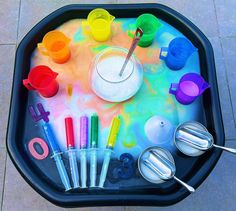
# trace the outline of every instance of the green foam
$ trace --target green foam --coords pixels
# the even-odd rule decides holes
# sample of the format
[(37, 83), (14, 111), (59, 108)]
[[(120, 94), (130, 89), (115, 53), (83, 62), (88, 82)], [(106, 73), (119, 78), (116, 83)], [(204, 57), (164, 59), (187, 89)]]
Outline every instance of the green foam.
[(74, 40), (74, 42), (79, 42), (84, 40), (85, 38), (83, 35), (81, 27), (75, 34), (73, 38)]
[(97, 46), (93, 48), (92, 49), (93, 52), (97, 53), (109, 47), (108, 45), (101, 45)]

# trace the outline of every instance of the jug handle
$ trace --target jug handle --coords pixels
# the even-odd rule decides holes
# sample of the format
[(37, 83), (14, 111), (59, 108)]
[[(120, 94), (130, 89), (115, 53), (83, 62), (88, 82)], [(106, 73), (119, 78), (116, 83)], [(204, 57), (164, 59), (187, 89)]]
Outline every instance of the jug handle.
[(49, 56), (49, 55), (44, 46), (42, 43), (38, 43), (37, 46), (38, 50), (40, 51), (42, 55)]
[(160, 51), (160, 56), (159, 57), (161, 60), (165, 60), (167, 56), (168, 52), (168, 48), (166, 47), (162, 47)]
[(23, 81), (23, 85), (29, 90), (36, 90), (30, 85), (32, 84), (30, 84), (28, 79), (24, 79)]
[(58, 73), (53, 71), (52, 72), (54, 79), (58, 76)]
[(82, 30), (85, 34), (89, 34), (90, 32), (90, 27), (88, 21), (82, 21)]
[(175, 95), (178, 87), (178, 83), (171, 83), (171, 85), (169, 89), (169, 93)]
[(110, 15), (110, 22), (112, 22), (115, 18), (115, 16)]

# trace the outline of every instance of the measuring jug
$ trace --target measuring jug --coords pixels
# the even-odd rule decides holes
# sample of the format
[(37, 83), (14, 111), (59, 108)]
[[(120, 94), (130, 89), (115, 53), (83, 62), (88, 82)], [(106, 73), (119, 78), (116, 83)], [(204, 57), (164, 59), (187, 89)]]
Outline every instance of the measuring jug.
[(185, 65), (188, 59), (196, 49), (191, 42), (187, 39), (183, 37), (179, 37), (172, 40), (169, 45), (167, 49), (167, 47), (162, 47), (160, 53), (160, 59), (164, 60), (166, 64), (170, 69), (174, 70), (178, 70), (182, 69)]
[(180, 80), (179, 83), (171, 83), (170, 90), (169, 88), (169, 93), (175, 95), (176, 98), (179, 103), (186, 105), (190, 104), (208, 88), (210, 87), (208, 83), (198, 74), (194, 73), (187, 73), (189, 74), (185, 74)]
[(48, 98), (53, 96), (57, 93), (59, 86), (56, 80), (58, 73), (55, 72), (50, 69), (49, 67), (41, 65), (42, 66), (37, 66), (31, 69), (28, 75), (28, 79), (24, 79), (23, 81), (23, 85), (29, 90), (35, 90), (39, 92), (42, 96)]
[(42, 55), (48, 56), (55, 62), (61, 64), (66, 62), (69, 60), (71, 53), (70, 55), (69, 42), (72, 41), (61, 32), (56, 30), (55, 30), (47, 33), (44, 37), (42, 43), (38, 43), (38, 45), (37, 46)]
[(100, 8), (98, 8), (93, 10), (88, 14), (87, 21), (83, 21), (82, 24), (82, 26), (83, 32), (87, 33), (91, 33), (95, 41), (101, 42), (105, 41), (109, 39), (111, 35), (111, 25), (115, 17), (109, 14), (109, 12), (104, 9)]
[(143, 34), (138, 43), (138, 46), (143, 47), (147, 47), (151, 45), (155, 37), (156, 33), (162, 25), (159, 21), (154, 15), (146, 13), (141, 15), (137, 18), (134, 26), (130, 24), (130, 28), (128, 32), (128, 35), (133, 38), (134, 37), (134, 33), (131, 32), (133, 27), (136, 29), (139, 28), (142, 30)]

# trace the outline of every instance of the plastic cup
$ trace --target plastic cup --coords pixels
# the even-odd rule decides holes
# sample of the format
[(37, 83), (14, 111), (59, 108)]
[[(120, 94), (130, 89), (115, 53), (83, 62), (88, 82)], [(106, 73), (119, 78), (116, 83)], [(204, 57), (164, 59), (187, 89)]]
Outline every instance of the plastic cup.
[[(146, 13), (141, 15), (137, 18), (135, 23), (135, 27), (138, 28), (138, 27), (142, 29), (143, 33), (142, 37), (141, 38), (138, 43), (139, 46), (142, 47), (147, 47), (151, 45), (155, 37), (157, 31), (158, 31), (162, 24), (160, 22), (154, 15)], [(134, 35), (132, 34), (131, 36), (133, 37)], [(130, 28), (129, 35), (131, 30)]]
[(105, 41), (109, 39), (111, 35), (111, 24), (115, 18), (114, 16), (110, 15), (108, 11), (107, 11), (104, 9), (98, 8), (93, 10), (88, 14), (87, 21), (83, 21), (82, 24), (83, 31), (90, 34), (91, 33), (94, 39), (95, 40), (101, 42)]
[(57, 92), (59, 88), (59, 86), (56, 80), (58, 73), (52, 71), (49, 67), (41, 65), (42, 66), (37, 66), (31, 69), (28, 76), (28, 79), (24, 79), (23, 81), (23, 85), (29, 90), (36, 90), (41, 95), (44, 97), (48, 98), (54, 96)]
[(44, 37), (42, 43), (38, 43), (37, 48), (38, 46), (38, 49), (43, 55), (48, 56), (55, 62), (61, 64), (66, 62), (69, 60), (71, 53), (70, 55), (69, 42), (72, 41), (61, 32), (56, 30), (55, 30), (47, 33)]
[(162, 47), (161, 50), (160, 55), (160, 59), (164, 60), (166, 64), (170, 69), (174, 70), (178, 70), (182, 69), (185, 65), (188, 59), (196, 49), (191, 42), (187, 39), (183, 37), (179, 37), (172, 40), (169, 45), (167, 49), (167, 47)]
[(172, 83), (169, 90), (169, 93), (175, 95), (177, 101), (181, 103), (182, 104), (186, 105), (190, 104), (194, 101), (195, 101), (197, 97), (201, 95), (206, 89), (210, 87), (208, 83), (198, 74), (194, 73), (187, 73), (189, 74), (185, 74), (180, 80), (179, 83)]

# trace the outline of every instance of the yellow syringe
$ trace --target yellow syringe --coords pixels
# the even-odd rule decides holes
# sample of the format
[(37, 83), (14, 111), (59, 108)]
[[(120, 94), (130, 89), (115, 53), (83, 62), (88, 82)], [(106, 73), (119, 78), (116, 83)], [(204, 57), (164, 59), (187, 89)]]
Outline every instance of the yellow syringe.
[(113, 149), (116, 142), (120, 126), (121, 122), (119, 116), (117, 116), (113, 118), (110, 131), (107, 144), (107, 148), (109, 148)]
[(104, 155), (104, 159), (102, 168), (99, 183), (99, 187), (103, 188), (107, 173), (111, 156), (112, 150), (114, 148), (117, 138), (120, 127), (121, 121), (119, 117), (118, 116), (113, 118), (110, 131), (106, 148)]

